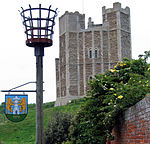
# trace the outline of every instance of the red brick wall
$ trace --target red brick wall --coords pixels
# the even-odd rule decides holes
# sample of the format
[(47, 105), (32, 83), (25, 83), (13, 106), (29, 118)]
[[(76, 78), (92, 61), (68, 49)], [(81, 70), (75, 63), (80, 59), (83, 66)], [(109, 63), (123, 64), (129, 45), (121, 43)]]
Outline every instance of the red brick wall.
[(120, 123), (117, 124), (114, 129), (113, 132), (115, 136), (115, 140), (107, 144), (150, 144), (150, 94), (148, 94), (147, 97), (146, 97), (135, 105), (130, 108), (126, 111), (125, 112), (122, 118), (120, 118)]

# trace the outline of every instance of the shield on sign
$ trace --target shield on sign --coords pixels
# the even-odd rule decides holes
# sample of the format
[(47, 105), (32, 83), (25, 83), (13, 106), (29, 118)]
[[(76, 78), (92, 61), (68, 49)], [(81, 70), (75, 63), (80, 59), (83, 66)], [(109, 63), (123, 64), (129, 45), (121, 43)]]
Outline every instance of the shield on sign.
[(8, 119), (13, 122), (19, 122), (23, 120), (24, 120), (27, 115), (28, 111), (28, 95), (5, 95), (5, 114)]

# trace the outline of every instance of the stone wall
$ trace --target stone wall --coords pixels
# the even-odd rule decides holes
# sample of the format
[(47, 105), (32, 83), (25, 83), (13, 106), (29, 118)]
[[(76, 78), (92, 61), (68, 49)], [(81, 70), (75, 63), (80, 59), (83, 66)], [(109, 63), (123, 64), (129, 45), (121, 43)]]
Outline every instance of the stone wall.
[(121, 48), (122, 46), (121, 53), (122, 57), (127, 57), (131, 59), (132, 56), (131, 53), (132, 55), (131, 50), (131, 35), (130, 20), (130, 12), (129, 8), (127, 8), (127, 12), (125, 13), (121, 12), (120, 14), (120, 18), (121, 34)]
[(60, 89), (59, 91), (60, 86), (59, 75), (59, 59), (57, 58), (55, 59), (56, 69), (56, 90), (57, 98), (61, 97), (60, 96)]
[(78, 96), (78, 79), (77, 74), (78, 76), (77, 61), (77, 33), (70, 32), (69, 35), (69, 42), (68, 40), (69, 44), (68, 49), (69, 55), (69, 59), (68, 63), (69, 69), (69, 94), (71, 96)]
[(61, 97), (64, 97), (66, 94), (66, 64), (65, 66), (66, 62), (66, 52), (65, 51), (66, 47), (66, 43), (65, 38), (66, 40), (66, 36), (64, 33), (60, 38), (60, 60), (59, 58), (60, 68), (59, 74), (60, 80), (60, 93)]
[(109, 52), (108, 45), (108, 32), (107, 31), (103, 31), (103, 60), (104, 64), (103, 71), (106, 72), (109, 68), (109, 55), (108, 50)]
[(102, 35), (101, 31), (94, 31), (94, 50), (97, 50), (98, 56), (95, 60), (94, 58), (94, 63), (95, 67), (94, 65), (95, 69), (94, 67), (95, 71), (94, 69), (94, 74), (97, 74), (102, 73), (102, 58), (103, 54), (102, 47)]
[(118, 50), (117, 35), (117, 30), (113, 30), (109, 32), (110, 44), (110, 63), (113, 63), (118, 62), (119, 59), (118, 54)]
[(117, 27), (117, 17), (116, 12), (110, 12), (112, 13), (108, 13), (107, 16), (107, 20), (109, 23), (109, 28), (110, 30), (118, 28)]
[(129, 14), (126, 14), (122, 12), (121, 11), (120, 15), (121, 29), (125, 30), (129, 32), (130, 32), (130, 18)]
[(122, 49), (121, 50), (122, 58), (125, 57), (130, 58), (130, 60), (132, 56), (131, 55), (131, 34), (127, 32), (123, 31), (121, 31), (121, 45)]
[(113, 131), (113, 133), (115, 136), (115, 140), (109, 143), (114, 144), (150, 144), (150, 94), (148, 94), (145, 98), (133, 106), (126, 110), (124, 114), (120, 119), (118, 123), (115, 127)]

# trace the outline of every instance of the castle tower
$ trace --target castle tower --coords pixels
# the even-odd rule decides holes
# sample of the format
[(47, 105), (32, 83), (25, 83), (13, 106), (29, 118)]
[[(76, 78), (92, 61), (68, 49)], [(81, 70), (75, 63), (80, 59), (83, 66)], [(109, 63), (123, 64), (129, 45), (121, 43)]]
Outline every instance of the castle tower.
[[(104, 54), (103, 58), (105, 66), (104, 67), (104, 71), (113, 66), (117, 61), (121, 61), (124, 57), (130, 58), (131, 60), (131, 37), (130, 18), (130, 11), (129, 7), (127, 7), (124, 9), (121, 8), (121, 4), (119, 3), (114, 3), (113, 6), (113, 8), (107, 9), (104, 6), (102, 9), (103, 20), (103, 24), (105, 24), (105, 22), (107, 26), (106, 30), (107, 31), (103, 30), (103, 54)], [(107, 64), (108, 62), (108, 66)]]
[(89, 28), (85, 29), (85, 15), (79, 14), (78, 12), (72, 13), (67, 12), (62, 16), (60, 17), (59, 22), (59, 41), (60, 53), (59, 58), (56, 59), (56, 79), (57, 93), (56, 106), (63, 105), (67, 104), (71, 99), (81, 98), (85, 96), (89, 88), (88, 81), (93, 75), (103, 73), (114, 66), (117, 62), (122, 60), (124, 57), (131, 58), (131, 41), (130, 18), (130, 10), (127, 6), (125, 9), (121, 8), (121, 3), (114, 3), (111, 9), (102, 8), (103, 24), (95, 24), (90, 17), (88, 23), (88, 27)]

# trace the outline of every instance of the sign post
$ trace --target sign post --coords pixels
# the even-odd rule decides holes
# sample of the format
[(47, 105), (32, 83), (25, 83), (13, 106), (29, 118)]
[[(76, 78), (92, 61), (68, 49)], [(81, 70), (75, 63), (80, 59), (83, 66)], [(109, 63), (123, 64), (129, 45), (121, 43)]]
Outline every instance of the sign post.
[[(43, 130), (43, 57), (44, 49), (40, 47), (39, 47), (35, 49), (36, 61), (36, 79), (37, 81), (36, 86), (37, 90), (36, 97), (36, 140), (38, 144), (42, 143), (40, 144), (42, 144)], [(37, 51), (42, 51), (40, 52)]]

